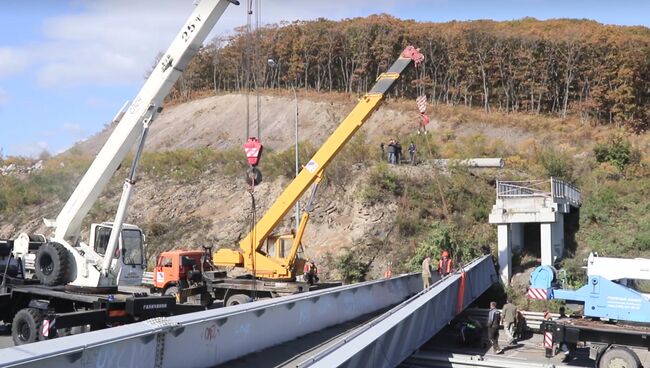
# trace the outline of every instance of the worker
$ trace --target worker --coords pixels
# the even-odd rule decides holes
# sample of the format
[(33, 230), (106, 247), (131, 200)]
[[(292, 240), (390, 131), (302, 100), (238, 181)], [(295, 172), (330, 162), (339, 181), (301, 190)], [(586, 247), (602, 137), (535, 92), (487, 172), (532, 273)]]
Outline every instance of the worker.
[(515, 337), (515, 338), (519, 339), (523, 339), (525, 334), (527, 330), (527, 324), (526, 319), (522, 312), (523, 311), (517, 310), (516, 330)]
[(508, 345), (515, 345), (515, 326), (517, 318), (517, 308), (512, 302), (510, 298), (508, 298), (506, 303), (502, 309), (504, 329), (508, 338)]
[(490, 309), (488, 315), (487, 326), (488, 338), (492, 346), (492, 348), (495, 354), (502, 354), (504, 350), (500, 348), (498, 343), (499, 333), (499, 327), (501, 323), (501, 313), (496, 307), (496, 302), (492, 301), (490, 304)]
[(313, 285), (313, 284), (318, 282), (319, 280), (318, 275), (318, 271), (314, 261), (312, 260), (313, 261), (308, 261), (305, 265), (304, 271), (305, 270), (306, 270), (305, 274), (309, 285)]
[(395, 144), (395, 163), (397, 164), (401, 164), (402, 156), (402, 147), (399, 141), (396, 141)]
[(480, 344), (482, 340), (481, 323), (475, 319), (469, 318), (459, 324), (459, 341), (461, 345), (466, 346), (476, 346)]
[(380, 142), (380, 161), (384, 161), (385, 155), (385, 146), (384, 142)]
[(432, 280), (431, 259), (428, 255), (423, 261), (422, 264), (422, 271), (423, 289), (426, 289), (430, 287)]
[[(559, 345), (560, 349), (563, 353), (564, 355), (563, 362), (568, 362), (572, 360), (572, 356), (571, 355), (572, 351), (576, 349), (577, 345), (573, 343), (568, 343), (565, 341), (561, 341)], [(560, 320), (569, 318), (565, 313), (565, 307), (560, 307), (559, 310), (559, 314), (558, 319)]]
[(439, 262), (438, 268), (438, 272), (441, 277), (443, 277), (451, 273), (452, 271), (452, 261), (450, 257), (449, 256), (449, 252), (445, 250), (445, 251), (442, 252), (442, 256)]
[(409, 162), (411, 165), (415, 165), (415, 159), (416, 147), (414, 143), (412, 142), (411, 142), (408, 148), (409, 156)]
[(384, 278), (387, 279), (391, 278), (392, 276), (392, 267), (390, 262), (389, 261), (388, 266), (384, 274)]
[(387, 150), (388, 156), (388, 162), (391, 164), (395, 164), (396, 162), (396, 155), (395, 144), (395, 140), (391, 139), (388, 144)]

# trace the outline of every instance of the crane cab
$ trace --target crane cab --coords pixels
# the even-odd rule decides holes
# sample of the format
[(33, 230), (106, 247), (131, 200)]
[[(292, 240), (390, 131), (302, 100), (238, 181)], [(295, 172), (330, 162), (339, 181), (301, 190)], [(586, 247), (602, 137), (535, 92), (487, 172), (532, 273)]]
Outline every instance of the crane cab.
[[(121, 235), (118, 240), (118, 247), (114, 256), (119, 270), (118, 285), (127, 286), (137, 286), (141, 285), (143, 272), (146, 267), (145, 252), (145, 236), (142, 230), (138, 226), (130, 224), (123, 224)], [(113, 223), (107, 222), (99, 224), (95, 223), (91, 225), (89, 241), (89, 245), (99, 256), (104, 256), (107, 248)]]

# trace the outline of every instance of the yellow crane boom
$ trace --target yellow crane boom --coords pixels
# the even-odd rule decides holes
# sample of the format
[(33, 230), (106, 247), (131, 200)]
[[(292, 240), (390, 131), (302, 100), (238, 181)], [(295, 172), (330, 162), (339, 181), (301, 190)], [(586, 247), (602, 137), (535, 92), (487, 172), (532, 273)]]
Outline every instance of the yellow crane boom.
[(213, 256), (214, 265), (222, 266), (245, 267), (248, 271), (253, 272), (259, 277), (274, 279), (289, 280), (294, 278), (294, 274), (296, 255), (305, 226), (309, 216), (307, 211), (303, 216), (297, 233), (289, 237), (293, 242), (289, 253), (285, 258), (276, 247), (275, 254), (271, 256), (262, 250), (275, 228), (309, 187), (319, 181), (325, 168), (355, 133), (380, 105), (390, 88), (408, 66), (413, 62), (417, 65), (424, 60), (423, 55), (414, 46), (408, 46), (388, 70), (380, 75), (373, 87), (359, 102), (284, 191), (246, 237), (240, 241), (240, 250), (220, 249)]

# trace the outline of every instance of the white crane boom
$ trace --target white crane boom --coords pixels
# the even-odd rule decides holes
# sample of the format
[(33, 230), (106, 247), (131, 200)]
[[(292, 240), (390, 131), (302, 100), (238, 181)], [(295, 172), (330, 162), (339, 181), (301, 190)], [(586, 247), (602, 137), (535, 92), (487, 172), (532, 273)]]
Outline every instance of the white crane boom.
[(82, 221), (109, 181), (118, 167), (137, 140), (142, 131), (142, 121), (150, 107), (160, 108), (165, 98), (192, 58), (201, 46), (208, 34), (231, 2), (227, 0), (202, 0), (196, 7), (192, 14), (157, 65), (101, 150), (57, 217), (55, 224), (55, 238), (74, 244), (78, 241)]

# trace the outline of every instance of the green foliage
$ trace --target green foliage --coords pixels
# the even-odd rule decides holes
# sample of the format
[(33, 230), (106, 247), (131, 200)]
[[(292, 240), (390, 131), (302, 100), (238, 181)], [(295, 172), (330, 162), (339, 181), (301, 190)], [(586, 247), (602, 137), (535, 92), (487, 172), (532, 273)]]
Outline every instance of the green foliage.
[(379, 203), (383, 203), (393, 198), (401, 196), (404, 192), (404, 185), (402, 179), (396, 173), (389, 169), (388, 165), (384, 162), (380, 162), (371, 169), (367, 183), (362, 190), (361, 197), (364, 202), (371, 205)]
[(596, 159), (599, 163), (607, 162), (610, 163), (622, 171), (630, 164), (637, 164), (640, 160), (640, 152), (633, 149), (630, 142), (619, 135), (611, 136), (608, 141), (597, 144), (594, 148), (594, 152)]
[(571, 183), (575, 182), (573, 170), (574, 170), (574, 163), (571, 157), (565, 152), (551, 148), (545, 148), (538, 152), (537, 157), (537, 161), (545, 170), (544, 176), (549, 177), (553, 177), (564, 180)]
[[(265, 177), (270, 179), (282, 176), (289, 178), (293, 178), (295, 175), (295, 148), (292, 147), (280, 152), (265, 152), (261, 160), (260, 169)], [(314, 154), (316, 150), (311, 143), (312, 142), (304, 141), (299, 143), (299, 147), (298, 154), (300, 169), (309, 161)]]
[[(162, 179), (169, 178), (180, 181), (192, 181), (197, 179), (200, 175), (216, 165), (221, 161), (223, 161), (223, 157), (215, 151), (206, 147), (196, 149), (179, 149), (171, 151), (153, 152), (145, 152), (142, 158), (141, 165), (142, 171), (153, 177)], [(246, 158), (241, 151), (239, 161)]]
[(337, 270), (340, 274), (345, 283), (349, 283), (365, 281), (365, 280), (370, 268), (370, 263), (363, 262), (358, 253), (350, 249), (348, 249), (336, 258), (334, 265)]

